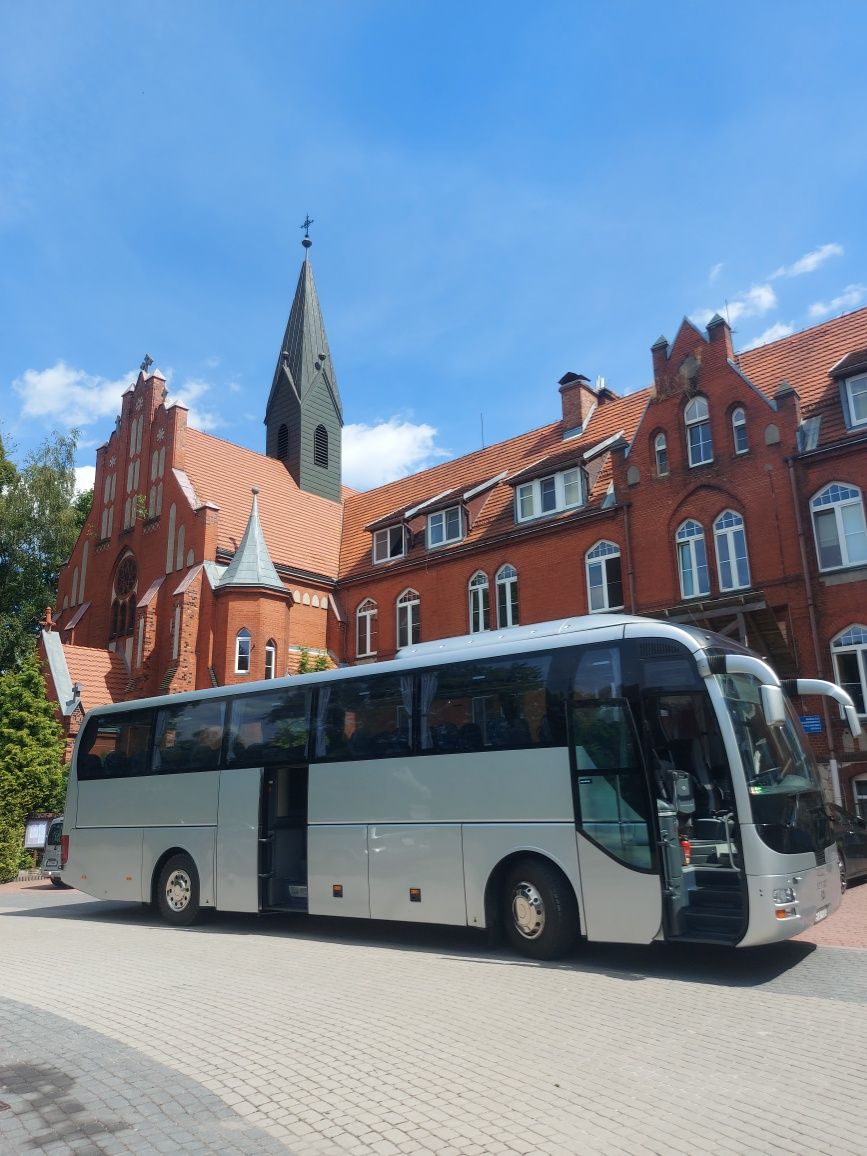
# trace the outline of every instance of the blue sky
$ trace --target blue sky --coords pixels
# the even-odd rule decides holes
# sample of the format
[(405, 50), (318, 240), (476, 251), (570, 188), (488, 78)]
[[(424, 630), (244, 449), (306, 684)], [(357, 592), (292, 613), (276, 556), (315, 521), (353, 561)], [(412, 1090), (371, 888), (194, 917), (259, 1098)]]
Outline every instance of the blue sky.
[(651, 344), (688, 314), (701, 321), (727, 303), (739, 348), (867, 303), (867, 121), (860, 49), (867, 35), (867, 9), (862, 3), (552, 3), (342, 2), (7, 2), (0, 7), (0, 427), (19, 458), (53, 429), (82, 428), (81, 466), (110, 433), (122, 390), (147, 351), (169, 379), (170, 396), (187, 402), (198, 427), (262, 451), (264, 407), (300, 264), (300, 221), (312, 214), (312, 258), (347, 421), (347, 481), (364, 487), (480, 445), (500, 440), (559, 416), (558, 378), (571, 369), (626, 393), (649, 383)]

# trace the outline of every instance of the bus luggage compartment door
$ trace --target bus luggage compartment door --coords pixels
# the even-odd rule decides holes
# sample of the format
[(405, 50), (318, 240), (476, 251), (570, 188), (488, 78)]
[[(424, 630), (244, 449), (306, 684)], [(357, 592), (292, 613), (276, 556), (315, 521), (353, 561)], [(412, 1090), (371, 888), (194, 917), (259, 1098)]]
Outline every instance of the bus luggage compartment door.
[(370, 859), (370, 905), (372, 918), (431, 923), (466, 925), (466, 915), (461, 828), (459, 824), (420, 825), (376, 824), (368, 828), (368, 840)]

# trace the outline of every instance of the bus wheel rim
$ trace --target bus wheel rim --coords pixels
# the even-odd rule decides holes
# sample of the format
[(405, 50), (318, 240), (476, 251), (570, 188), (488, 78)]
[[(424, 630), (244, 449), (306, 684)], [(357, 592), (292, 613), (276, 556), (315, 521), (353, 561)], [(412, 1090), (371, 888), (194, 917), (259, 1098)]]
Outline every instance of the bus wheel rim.
[(522, 937), (529, 939), (537, 939), (544, 929), (545, 923), (545, 915), (544, 904), (541, 894), (531, 882), (523, 881), (516, 885), (513, 892), (512, 901), (512, 915), (515, 928)]
[(192, 887), (190, 876), (184, 870), (175, 870), (166, 882), (166, 899), (170, 908), (177, 912), (183, 911), (190, 902)]

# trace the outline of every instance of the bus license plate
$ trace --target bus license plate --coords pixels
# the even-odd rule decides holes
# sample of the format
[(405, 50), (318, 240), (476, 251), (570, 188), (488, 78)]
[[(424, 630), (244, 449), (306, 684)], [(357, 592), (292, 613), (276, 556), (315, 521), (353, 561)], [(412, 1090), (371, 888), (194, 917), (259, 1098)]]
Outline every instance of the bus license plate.
[(828, 906), (825, 906), (817, 909), (814, 922), (817, 923), (825, 919), (828, 915)]

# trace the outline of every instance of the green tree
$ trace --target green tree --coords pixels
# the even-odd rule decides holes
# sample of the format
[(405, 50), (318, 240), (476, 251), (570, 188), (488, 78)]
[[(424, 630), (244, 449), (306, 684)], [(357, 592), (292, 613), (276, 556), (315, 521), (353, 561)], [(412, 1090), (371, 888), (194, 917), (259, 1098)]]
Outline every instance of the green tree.
[(63, 756), (64, 746), (61, 730), (46, 696), (45, 687), (35, 653), (31, 650), (16, 670), (0, 675), (0, 884), (15, 878), (19, 864), (26, 815), (32, 811), (55, 810), (61, 808), (64, 787)]
[(75, 495), (72, 503), (75, 516), (75, 523), (78, 534), (83, 529), (92, 506), (94, 494), (93, 488), (88, 490), (82, 491)]
[(53, 604), (59, 570), (71, 553), (82, 524), (81, 509), (76, 507), (74, 491), (74, 460), (77, 432), (56, 436), (28, 455), (22, 468), (17, 469), (7, 457), (0, 439), (0, 675), (15, 669), (32, 649), (39, 621), (46, 607)]

